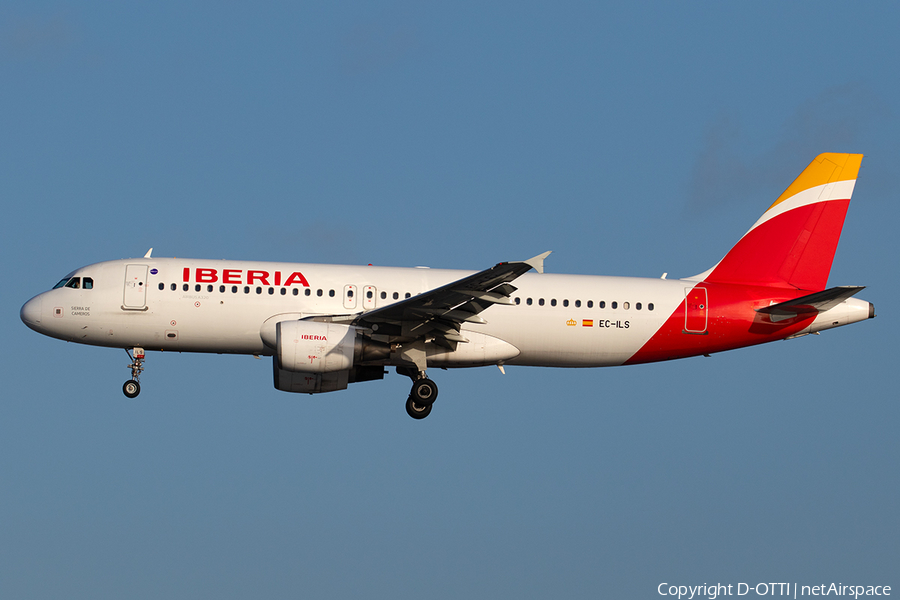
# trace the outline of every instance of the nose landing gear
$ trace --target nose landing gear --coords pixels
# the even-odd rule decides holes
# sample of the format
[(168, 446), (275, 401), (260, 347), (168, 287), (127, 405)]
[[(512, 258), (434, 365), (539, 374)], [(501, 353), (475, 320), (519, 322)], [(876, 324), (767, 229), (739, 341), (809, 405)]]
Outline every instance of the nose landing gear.
[(126, 348), (125, 350), (132, 362), (128, 366), (132, 372), (132, 379), (123, 383), (123, 393), (129, 398), (134, 398), (138, 396), (140, 392), (140, 387), (139, 380), (140, 374), (143, 370), (143, 362), (145, 357), (144, 348), (134, 347), (133, 353)]

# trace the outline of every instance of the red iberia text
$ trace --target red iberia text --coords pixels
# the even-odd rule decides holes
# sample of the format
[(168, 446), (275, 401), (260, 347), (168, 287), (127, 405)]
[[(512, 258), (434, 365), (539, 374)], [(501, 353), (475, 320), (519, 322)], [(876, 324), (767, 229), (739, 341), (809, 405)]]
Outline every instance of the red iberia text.
[(295, 271), (286, 275), (280, 271), (271, 272), (263, 270), (224, 269), (220, 271), (213, 268), (199, 268), (191, 269), (187, 266), (183, 270), (183, 282), (210, 283), (240, 284), (290, 287), (294, 285), (309, 287), (308, 281), (301, 272)]

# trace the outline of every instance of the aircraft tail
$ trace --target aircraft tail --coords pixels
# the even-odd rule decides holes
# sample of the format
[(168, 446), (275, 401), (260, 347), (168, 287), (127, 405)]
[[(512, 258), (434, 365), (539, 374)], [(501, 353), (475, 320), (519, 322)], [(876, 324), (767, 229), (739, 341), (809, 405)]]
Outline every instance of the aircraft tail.
[(712, 283), (729, 283), (794, 288), (803, 290), (820, 291), (825, 289), (847, 210), (857, 177), (863, 154), (825, 153), (816, 157), (809, 165), (715, 267), (696, 278)]

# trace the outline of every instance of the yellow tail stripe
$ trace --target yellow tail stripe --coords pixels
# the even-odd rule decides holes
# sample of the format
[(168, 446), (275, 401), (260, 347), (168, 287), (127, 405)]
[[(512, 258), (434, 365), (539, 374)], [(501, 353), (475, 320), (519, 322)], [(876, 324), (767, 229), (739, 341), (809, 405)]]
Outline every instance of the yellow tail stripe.
[(782, 202), (802, 191), (818, 186), (839, 181), (856, 180), (863, 155), (859, 154), (835, 153), (823, 153), (816, 157), (813, 161), (781, 195), (768, 210), (770, 210)]

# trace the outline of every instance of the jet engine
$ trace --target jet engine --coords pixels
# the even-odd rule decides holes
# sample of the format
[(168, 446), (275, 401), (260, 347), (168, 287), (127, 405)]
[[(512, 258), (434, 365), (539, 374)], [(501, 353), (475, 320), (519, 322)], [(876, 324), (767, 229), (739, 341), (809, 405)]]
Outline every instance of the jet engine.
[[(362, 335), (358, 328), (336, 323), (299, 320), (276, 323), (275, 355), (273, 361), (275, 387), (281, 391), (316, 393), (345, 389), (349, 383), (383, 378), (383, 367), (380, 363), (390, 357), (390, 346), (370, 340)], [(364, 362), (377, 363), (369, 366), (359, 365)]]
[(335, 323), (308, 321), (283, 321), (276, 324), (276, 355), (279, 368), (286, 371), (312, 373), (320, 373), (348, 370), (354, 365), (355, 343), (358, 330), (354, 327)]

